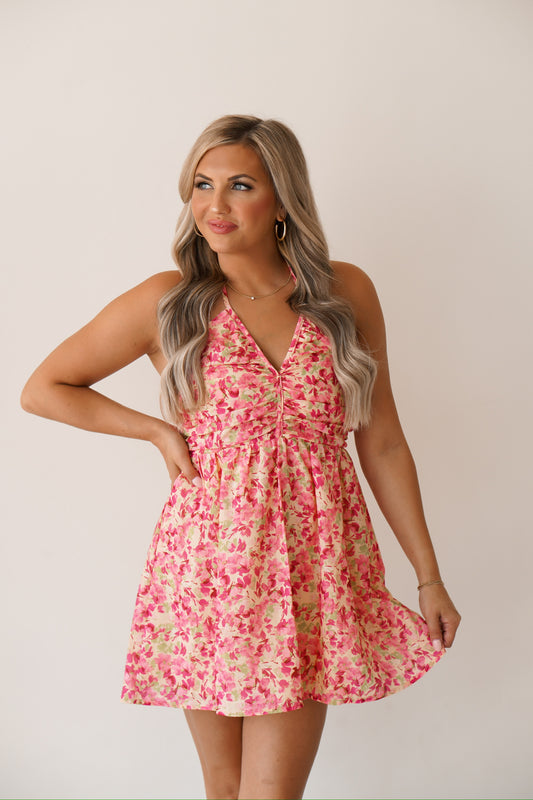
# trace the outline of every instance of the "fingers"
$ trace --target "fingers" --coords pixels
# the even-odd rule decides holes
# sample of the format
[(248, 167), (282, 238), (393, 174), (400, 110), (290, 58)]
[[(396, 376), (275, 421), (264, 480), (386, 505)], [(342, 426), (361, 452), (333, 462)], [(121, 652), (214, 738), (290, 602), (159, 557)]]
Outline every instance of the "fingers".
[(185, 443), (184, 451), (180, 455), (179, 462), (177, 466), (184, 478), (190, 483), (198, 487), (202, 487), (202, 479), (198, 471), (191, 460), (189, 451)]
[(184, 438), (175, 427), (166, 423), (162, 423), (153, 439), (153, 443), (158, 447), (165, 460), (171, 481), (174, 483), (180, 474), (190, 483), (198, 487), (202, 487), (202, 479), (200, 474), (192, 462), (186, 440)]
[(201, 487), (203, 484), (202, 479), (200, 475), (192, 463), (193, 462), (189, 459), (188, 463), (185, 466), (181, 471), (183, 475), (189, 482), (198, 487)]
[(443, 632), (441, 626), (439, 617), (435, 617), (427, 620), (428, 627), (429, 631), (429, 636), (433, 647), (435, 651), (441, 651), (443, 648)]
[(443, 638), (445, 647), (451, 647), (455, 638), (455, 635), (460, 622), (461, 618), (457, 611), (455, 611), (453, 618), (443, 618), (442, 621)]
[(181, 467), (173, 463), (169, 467), (169, 474), (173, 484), (180, 474), (190, 483), (200, 488), (203, 484), (202, 478), (190, 459), (184, 462), (180, 459), (181, 463)]
[(457, 629), (461, 620), (461, 616), (457, 611), (443, 585), (435, 585), (424, 589), (420, 596), (420, 606), (428, 627), (429, 637), (436, 652), (446, 647), (450, 647), (453, 643)]
[(171, 482), (171, 484), (174, 484), (180, 474), (180, 471), (175, 464), (170, 464), (172, 465), (167, 465), (169, 475)]
[(430, 639), (433, 647), (436, 651), (451, 647), (455, 638), (455, 636), (461, 617), (454, 608), (453, 612), (437, 613), (428, 616), (426, 620), (428, 626)]

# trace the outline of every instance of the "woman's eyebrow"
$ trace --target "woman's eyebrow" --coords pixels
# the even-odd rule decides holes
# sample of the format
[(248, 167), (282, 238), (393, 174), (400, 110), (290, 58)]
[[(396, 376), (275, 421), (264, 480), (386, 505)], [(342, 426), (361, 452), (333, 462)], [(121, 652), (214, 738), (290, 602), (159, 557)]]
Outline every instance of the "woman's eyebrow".
[(228, 180), (230, 181), (234, 181), (240, 178), (247, 178), (257, 183), (256, 179), (249, 175), (244, 173), (241, 174), (235, 175), (229, 178)]
[[(243, 173), (241, 174), (235, 175), (228, 178), (228, 182), (234, 181), (241, 178), (247, 178), (255, 182), (258, 180), (247, 174)], [(201, 173), (196, 173), (195, 178), (202, 178), (208, 181), (212, 181), (213, 179)]]

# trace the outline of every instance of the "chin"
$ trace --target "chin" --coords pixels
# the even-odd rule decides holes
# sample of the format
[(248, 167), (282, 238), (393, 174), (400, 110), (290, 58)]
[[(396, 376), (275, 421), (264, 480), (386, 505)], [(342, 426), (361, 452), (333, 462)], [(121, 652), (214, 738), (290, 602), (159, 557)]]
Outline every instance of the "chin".
[(218, 254), (229, 254), (241, 252), (242, 248), (228, 242), (227, 243), (223, 242), (212, 243), (208, 241), (208, 244), (212, 251)]

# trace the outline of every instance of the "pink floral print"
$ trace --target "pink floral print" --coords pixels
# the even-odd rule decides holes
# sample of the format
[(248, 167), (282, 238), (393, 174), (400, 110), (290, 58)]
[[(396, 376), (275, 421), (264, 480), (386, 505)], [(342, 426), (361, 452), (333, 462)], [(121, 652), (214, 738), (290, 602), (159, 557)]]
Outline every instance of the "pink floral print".
[(203, 488), (177, 477), (157, 525), (135, 605), (122, 699), (130, 703), (212, 710), (227, 716), (257, 715), (301, 708), (306, 697), (330, 704), (365, 702), (397, 692), (420, 678), (444, 653), (433, 651), (424, 619), (392, 597), (384, 584), (384, 567), (352, 460), (346, 449), (343, 394), (335, 375), (329, 342), (315, 324), (300, 315), (288, 353), (279, 371), (272, 367), (224, 296), (225, 308), (211, 321), (209, 339), (201, 360), (210, 399), (200, 410), (185, 417), (182, 426), (194, 462), (203, 479)]

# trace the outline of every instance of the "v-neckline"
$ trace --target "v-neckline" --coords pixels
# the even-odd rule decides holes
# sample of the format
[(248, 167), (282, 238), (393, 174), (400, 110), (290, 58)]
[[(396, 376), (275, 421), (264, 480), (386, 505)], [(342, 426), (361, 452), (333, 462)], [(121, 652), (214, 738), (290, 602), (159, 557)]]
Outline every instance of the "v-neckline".
[(225, 285), (223, 288), (223, 296), (225, 309), (231, 315), (246, 337), (252, 344), (256, 350), (269, 367), (279, 376), (281, 374), (292, 355), (299, 337), (303, 318), (299, 313), (295, 326), (291, 340), (287, 351), (278, 369), (274, 364), (273, 364), (261, 348), (246, 326), (230, 303), (227, 294)]

